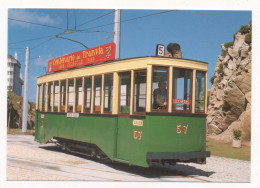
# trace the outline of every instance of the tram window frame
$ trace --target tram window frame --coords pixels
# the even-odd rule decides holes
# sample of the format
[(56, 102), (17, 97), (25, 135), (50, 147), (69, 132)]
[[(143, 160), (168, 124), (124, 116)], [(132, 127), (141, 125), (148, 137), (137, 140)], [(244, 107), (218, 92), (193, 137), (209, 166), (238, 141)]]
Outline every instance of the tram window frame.
[(53, 100), (53, 90), (54, 86), (53, 88), (53, 82), (49, 82), (48, 85), (48, 93), (47, 97), (48, 95), (47, 100), (47, 110), (48, 112), (52, 112)]
[[(193, 99), (192, 101), (193, 97), (193, 69), (179, 68), (174, 68), (172, 74), (173, 74), (172, 77), (172, 112), (177, 113), (192, 113), (193, 105)], [(178, 110), (174, 109), (174, 99), (175, 101), (174, 96), (175, 88), (174, 84), (175, 80), (174, 82), (175, 77), (173, 76), (175, 76), (175, 72), (176, 70), (185, 71), (189, 71), (190, 73), (190, 89), (189, 87), (190, 93), (189, 101), (190, 103), (190, 109), (188, 110)], [(185, 86), (184, 85), (183, 83), (183, 90)], [(180, 99), (183, 100), (188, 100), (186, 99)], [(176, 92), (178, 92), (178, 87), (177, 90)], [(184, 103), (183, 106), (185, 105)]]
[[(205, 112), (205, 103), (207, 102), (206, 95), (207, 90), (206, 87), (206, 71), (204, 71), (196, 70), (195, 83), (195, 95), (194, 93), (195, 97), (195, 102), (194, 100), (195, 104), (194, 103), (195, 107), (195, 113), (204, 114)], [(203, 73), (204, 73), (204, 100), (200, 100), (203, 101), (203, 111), (197, 111), (196, 108), (197, 101), (196, 103), (197, 88), (197, 78), (198, 72)]]
[[(66, 107), (66, 99), (67, 95), (66, 91), (67, 87), (66, 80), (61, 80), (60, 85), (60, 112), (65, 112), (66, 110), (65, 111)], [(62, 90), (63, 86), (65, 86), (64, 89), (65, 90)]]
[[(53, 104), (53, 112), (58, 112), (59, 100), (59, 92), (60, 88), (59, 90), (60, 85), (59, 87), (59, 81), (55, 81), (54, 83), (53, 90), (54, 94), (53, 95), (53, 101), (54, 99)], [(57, 87), (57, 91), (56, 89)]]
[[(113, 106), (113, 75), (112, 73), (110, 74), (105, 74), (104, 77), (104, 86), (103, 90), (104, 96), (103, 100), (104, 102), (103, 109), (103, 113), (108, 114), (112, 114)], [(109, 79), (109, 81), (110, 81), (112, 82), (108, 84), (108, 89), (106, 89), (106, 82), (107, 84), (106, 79)], [(106, 97), (108, 100), (107, 105), (108, 103), (108, 108), (106, 108)], [(108, 96), (106, 96), (106, 91), (108, 91)], [(110, 78), (111, 76), (111, 81), (110, 79), (109, 76)]]
[[(90, 113), (91, 111), (92, 95), (92, 77), (90, 76), (88, 77), (84, 77), (84, 102), (83, 100), (84, 104), (84, 113)], [(88, 101), (89, 99), (89, 107), (87, 107), (87, 102), (88, 102), (86, 97), (88, 94), (88, 89), (90, 89), (89, 92), (90, 95)], [(86, 87), (88, 86), (89, 83), (90, 85), (90, 87)], [(89, 79), (90, 79), (90, 81), (86, 81)]]
[[(121, 117), (130, 117), (130, 112), (131, 100), (131, 71), (128, 71), (124, 72), (119, 72), (119, 84), (118, 82), (119, 86), (118, 91), (119, 92), (118, 95), (118, 115)], [(130, 76), (130, 78), (127, 80), (130, 80), (130, 83), (126, 86), (128, 86), (126, 89), (126, 102), (127, 104), (127, 100), (129, 104), (125, 106), (129, 108), (128, 112), (122, 112), (121, 109), (121, 77), (122, 75), (126, 75), (129, 74)], [(129, 91), (127, 94), (127, 88), (128, 90), (129, 88), (128, 92)]]
[[(83, 91), (83, 86), (82, 77), (78, 78), (76, 78), (75, 94), (75, 111), (77, 112), (81, 112), (82, 107), (83, 103), (82, 99)], [(80, 90), (81, 87), (81, 92)]]
[[(94, 76), (94, 88), (93, 86), (94, 92), (94, 99), (93, 104), (94, 102), (93, 108), (94, 106), (93, 112), (96, 113), (101, 113), (101, 109), (102, 97), (102, 75), (98, 75)], [(99, 95), (97, 95), (97, 92), (99, 91)], [(100, 85), (97, 85), (97, 81), (98, 83)], [(99, 90), (97, 90), (95, 89), (99, 88)], [(96, 105), (96, 104), (97, 101), (97, 104), (100, 104), (98, 105)]]
[[(134, 89), (133, 94), (133, 114), (136, 115), (145, 115), (146, 113), (146, 107), (147, 91), (147, 69), (142, 69), (144, 70), (135, 70), (134, 73), (134, 84), (133, 91)], [(137, 98), (136, 89), (136, 77), (137, 73), (142, 73), (144, 72), (146, 73), (145, 78), (145, 88), (144, 92), (145, 91), (144, 97), (143, 101), (144, 99), (144, 104), (143, 111), (139, 112), (135, 110), (137, 107), (136, 105), (137, 103), (136, 99), (137, 100), (136, 96)], [(139, 92), (139, 96), (138, 100), (140, 100), (140, 94)], [(139, 107), (141, 106), (137, 106)]]
[(38, 110), (41, 111), (42, 111), (42, 92), (43, 88), (41, 83), (39, 86), (38, 84)]
[[(67, 104), (67, 112), (73, 112), (74, 100), (74, 94), (75, 88), (74, 83), (74, 79), (69, 79), (68, 82), (68, 90), (67, 94), (68, 96), (67, 101), (68, 99)], [(72, 82), (72, 87), (73, 89), (74, 90), (70, 91), (70, 85)], [(70, 101), (70, 95), (72, 95), (72, 101)]]
[[(167, 66), (152, 66), (152, 72), (151, 89), (151, 112), (168, 112), (169, 100), (169, 79), (170, 77), (169, 72), (170, 74), (169, 69), (169, 67)], [(167, 78), (166, 82), (167, 82), (166, 86), (167, 94), (167, 105), (165, 109), (156, 109), (152, 106), (154, 106), (153, 102), (154, 104), (154, 91), (160, 87), (155, 88), (153, 87), (154, 79), (154, 70), (156, 69), (166, 69), (167, 71)]]
[(45, 111), (46, 101), (46, 83), (43, 84), (42, 98), (42, 108), (41, 106), (42, 111)]

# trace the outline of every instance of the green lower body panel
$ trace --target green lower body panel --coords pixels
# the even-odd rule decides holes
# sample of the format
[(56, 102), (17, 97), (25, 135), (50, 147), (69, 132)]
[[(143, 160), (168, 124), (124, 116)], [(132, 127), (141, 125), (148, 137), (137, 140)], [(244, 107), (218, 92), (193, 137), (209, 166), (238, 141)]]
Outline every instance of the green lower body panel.
[(36, 112), (36, 123), (35, 140), (44, 143), (54, 137), (94, 144), (97, 146), (112, 160), (139, 166), (148, 167), (150, 160), (155, 160), (174, 159), (182, 161), (209, 157), (209, 152), (206, 152), (206, 120), (205, 116), (187, 115), (158, 115), (148, 114), (140, 118), (137, 116), (128, 118), (124, 117), (119, 117), (111, 115), (79, 114), (78, 118), (67, 117), (67, 113), (48, 113)]

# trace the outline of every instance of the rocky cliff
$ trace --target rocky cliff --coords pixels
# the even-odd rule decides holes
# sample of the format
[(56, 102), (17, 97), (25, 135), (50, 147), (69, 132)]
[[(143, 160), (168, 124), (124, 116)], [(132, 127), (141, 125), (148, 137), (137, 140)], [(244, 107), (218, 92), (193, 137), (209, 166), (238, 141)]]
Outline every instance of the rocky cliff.
[(242, 130), (242, 140), (250, 140), (251, 136), (251, 46), (251, 23), (246, 26), (241, 26), (240, 30), (234, 35), (234, 41), (221, 45), (222, 53), (217, 60), (214, 76), (211, 78), (212, 86), (210, 91), (207, 121), (207, 134), (213, 136), (217, 139), (222, 141), (229, 142), (233, 139), (233, 130), (238, 129)]

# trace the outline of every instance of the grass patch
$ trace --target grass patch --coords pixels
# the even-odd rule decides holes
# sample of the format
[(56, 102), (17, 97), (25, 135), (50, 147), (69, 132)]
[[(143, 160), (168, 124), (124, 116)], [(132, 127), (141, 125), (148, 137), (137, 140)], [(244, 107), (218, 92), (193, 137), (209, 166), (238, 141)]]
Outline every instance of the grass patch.
[(232, 158), (237, 159), (248, 161), (251, 161), (251, 148), (246, 146), (242, 146), (241, 148), (232, 148), (232, 145), (230, 144), (221, 143), (215, 142), (211, 140), (207, 140), (206, 143), (206, 150), (211, 152), (211, 155), (222, 157)]
[(22, 131), (22, 129), (9, 129), (8, 131), (7, 129), (7, 134), (26, 134), (33, 135), (33, 133), (36, 131), (34, 130), (30, 130), (26, 129), (28, 130), (24, 133)]

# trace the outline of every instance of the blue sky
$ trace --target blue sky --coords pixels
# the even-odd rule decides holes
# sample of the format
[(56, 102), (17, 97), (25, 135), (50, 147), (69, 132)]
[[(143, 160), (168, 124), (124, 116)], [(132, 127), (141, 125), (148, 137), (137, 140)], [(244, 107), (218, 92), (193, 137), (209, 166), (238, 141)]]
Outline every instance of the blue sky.
[[(172, 11), (164, 13), (167, 10), (147, 10), (121, 9), (121, 48), (120, 57), (125, 58), (154, 55), (156, 48), (156, 44), (163, 44), (166, 46), (172, 42), (179, 43), (181, 47), (183, 58), (207, 62), (209, 70), (208, 75), (209, 80), (213, 75), (217, 58), (221, 53), (221, 44), (232, 41), (234, 33), (239, 29), (241, 25), (247, 25), (252, 18), (252, 11), (214, 11), (184, 10)], [(8, 20), (8, 54), (13, 55), (16, 50), (18, 53), (18, 59), (22, 65), (21, 71), (24, 77), (25, 46), (31, 47), (30, 57), (29, 82), (29, 101), (35, 102), (36, 90), (36, 78), (44, 74), (48, 60), (57, 57), (85, 49), (81, 44), (62, 39), (55, 38), (55, 35), (63, 32), (67, 27), (67, 14), (66, 9), (8, 9), (8, 18), (17, 19), (49, 26), (49, 27)], [(90, 48), (107, 43), (112, 42), (113, 28), (113, 9), (68, 9), (69, 24), (69, 28), (75, 28), (75, 12), (77, 29), (83, 31), (59, 36), (79, 41)], [(129, 21), (124, 21), (126, 20), (152, 14), (159, 13), (155, 15)], [(42, 58), (37, 59), (38, 55)], [(31, 41), (19, 42), (25, 40)]]

